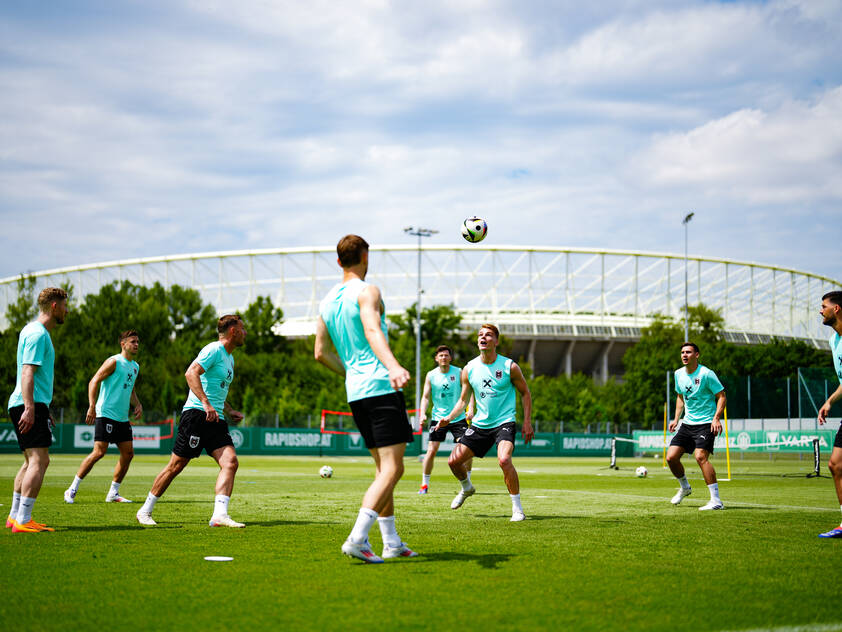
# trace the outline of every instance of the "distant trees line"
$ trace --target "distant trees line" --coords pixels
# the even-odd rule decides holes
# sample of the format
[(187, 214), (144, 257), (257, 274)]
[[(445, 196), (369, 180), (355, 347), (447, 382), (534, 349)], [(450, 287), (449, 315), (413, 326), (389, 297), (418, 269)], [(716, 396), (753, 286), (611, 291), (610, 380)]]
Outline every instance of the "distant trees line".
[[(180, 410), (188, 393), (183, 374), (202, 346), (216, 338), (216, 312), (195, 290), (175, 285), (145, 287), (125, 281), (106, 285), (80, 302), (69, 285), (71, 311), (65, 323), (53, 331), (56, 359), (54, 410), (64, 409), (64, 422), (82, 422), (87, 405), (87, 383), (105, 358), (119, 351), (118, 334), (129, 327), (140, 331), (141, 345), (138, 360), (142, 369), (136, 386), (148, 422), (156, 422)], [(586, 375), (532, 376), (528, 363), (516, 358), (527, 376), (533, 396), (533, 417), (542, 431), (553, 430), (563, 421), (565, 430), (576, 431), (593, 422), (646, 427), (662, 423), (666, 371), (679, 367), (679, 347), (683, 339), (683, 323), (658, 315), (650, 326), (643, 330), (641, 340), (624, 355), (624, 380), (599, 383)], [(312, 359), (312, 340), (283, 338), (270, 330), (284, 315), (267, 297), (258, 297), (242, 314), (248, 333), (244, 347), (236, 352), (235, 378), (228, 399), (246, 415), (245, 424), (297, 426), (317, 423), (321, 409), (347, 410), (343, 380)], [(782, 378), (793, 375), (798, 367), (830, 367), (830, 354), (799, 341), (775, 341), (763, 345), (737, 346), (722, 339), (724, 321), (719, 313), (702, 305), (689, 308), (690, 337), (702, 347), (702, 361), (722, 376), (746, 375)], [(466, 338), (458, 333), (460, 318), (453, 306), (435, 306), (422, 309), (422, 372), (434, 368), (433, 351), (441, 343), (454, 348), (454, 364), (461, 366), (478, 354), (473, 336)], [(22, 277), (18, 285), (18, 298), (7, 309), (8, 326), (0, 335), (0, 396), (7, 399), (14, 387), (16, 346), (19, 330), (36, 315), (34, 279)], [(390, 317), (390, 341), (397, 358), (413, 373), (415, 358), (415, 305), (402, 314)], [(414, 377), (405, 389), (408, 402), (414, 400)], [(505, 356), (511, 348), (503, 331), (502, 350)], [(0, 414), (6, 417), (5, 403)]]

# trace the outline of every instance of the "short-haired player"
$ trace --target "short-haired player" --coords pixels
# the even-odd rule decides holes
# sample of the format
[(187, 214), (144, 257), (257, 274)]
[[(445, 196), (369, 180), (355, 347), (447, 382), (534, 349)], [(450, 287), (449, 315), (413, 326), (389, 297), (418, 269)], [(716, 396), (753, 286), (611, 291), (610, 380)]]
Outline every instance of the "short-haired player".
[[(685, 342), (680, 348), (680, 355), (683, 366), (675, 371), (675, 391), (677, 395), (675, 416), (668, 426), (671, 433), (678, 429), (671, 441), (667, 453), (667, 463), (674, 476), (678, 479), (680, 487), (671, 500), (672, 504), (677, 505), (692, 492), (680, 459), (685, 452), (692, 452), (701, 470), (710, 493), (710, 501), (701, 507), (700, 511), (725, 509), (720, 497), (715, 469), (708, 459), (714, 450), (715, 437), (722, 432), (721, 418), (726, 404), (725, 390), (715, 373), (699, 363), (700, 349), (694, 342)], [(683, 422), (678, 426), (683, 412), (684, 416)]]
[(32, 520), (32, 510), (42, 485), (49, 462), (49, 448), (52, 444), (51, 419), (49, 408), (53, 395), (55, 354), (50, 332), (58, 325), (63, 324), (68, 312), (68, 294), (63, 288), (48, 287), (41, 291), (38, 298), (39, 313), (36, 320), (25, 325), (19, 335), (16, 360), (17, 368), (16, 386), (8, 402), (9, 415), (13, 423), (19, 446), (24, 455), (24, 462), (14, 479), (13, 498), (10, 513), (5, 525), (16, 533), (50, 531), (55, 530)]
[(187, 369), (185, 376), (189, 390), (188, 398), (184, 406), (170, 460), (156, 478), (144, 504), (136, 514), (139, 523), (152, 526), (156, 524), (151, 514), (157, 501), (177, 475), (204, 450), (216, 461), (220, 469), (216, 481), (213, 513), (208, 525), (241, 528), (244, 524), (233, 520), (227, 511), (238, 466), (238, 460), (227, 422), (239, 423), (244, 415), (233, 409), (227, 401), (228, 392), (234, 377), (234, 350), (245, 343), (246, 331), (240, 315), (232, 314), (220, 317), (217, 323), (218, 340), (205, 346)]
[(494, 324), (483, 324), (478, 331), (477, 342), (480, 355), (469, 362), (461, 371), (461, 394), (452, 411), (437, 424), (436, 429), (442, 430), (468, 406), (472, 393), (476, 404), (476, 411), (469, 429), (465, 431), (449, 457), (448, 464), (462, 488), (451, 503), (451, 509), (457, 509), (476, 491), (467, 474), (466, 464), (475, 456), (483, 458), (496, 443), (497, 456), (512, 503), (512, 522), (522, 521), (525, 517), (520, 498), (519, 477), (512, 461), (516, 431), (516, 393), (521, 395), (524, 417), (522, 432), (524, 442), (528, 444), (534, 436), (531, 420), (532, 401), (529, 389), (520, 367), (510, 359), (497, 353), (499, 330)]
[[(833, 358), (834, 368), (840, 383), (836, 390), (830, 395), (820, 409), (818, 415), (819, 424), (825, 424), (830, 413), (832, 405), (842, 399), (842, 291), (833, 291), (825, 294), (822, 298), (821, 314), (823, 319), (823, 324), (834, 330), (830, 338), (830, 346)], [(828, 465), (834, 481), (837, 498), (842, 509), (842, 424), (835, 437)], [(818, 536), (824, 538), (842, 538), (842, 524)]]
[(106, 359), (88, 384), (89, 408), (84, 421), (89, 425), (94, 425), (94, 445), (91, 453), (83, 460), (71, 485), (64, 493), (65, 502), (73, 504), (81, 482), (94, 466), (106, 453), (109, 444), (116, 444), (119, 451), (119, 458), (114, 470), (111, 486), (106, 496), (106, 502), (128, 503), (132, 502), (119, 494), (119, 489), (134, 456), (132, 426), (129, 420), (130, 406), (135, 419), (142, 417), (142, 407), (137, 395), (135, 387), (140, 367), (135, 359), (139, 349), (139, 336), (136, 330), (125, 330), (119, 336), (120, 352)]
[[(420, 406), (420, 423), (422, 428), (428, 417), (427, 410), (432, 401), (431, 419), (428, 446), (422, 463), (422, 484), (418, 493), (427, 494), (436, 455), (442, 441), (446, 440), (449, 431), (456, 443), (468, 428), (468, 424), (473, 416), (472, 406), (469, 404), (466, 414), (461, 415), (441, 430), (434, 430), (435, 424), (452, 410), (461, 392), (461, 369), (451, 364), (453, 355), (452, 350), (446, 345), (439, 345), (434, 355), (437, 366), (426, 374)], [(472, 460), (465, 463), (470, 482)]]

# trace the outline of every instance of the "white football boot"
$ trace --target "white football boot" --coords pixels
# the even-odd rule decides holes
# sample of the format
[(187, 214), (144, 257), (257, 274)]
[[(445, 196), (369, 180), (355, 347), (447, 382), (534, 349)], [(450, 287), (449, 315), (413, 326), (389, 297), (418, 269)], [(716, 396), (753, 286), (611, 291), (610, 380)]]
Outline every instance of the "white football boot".
[(685, 497), (690, 495), (692, 491), (691, 487), (687, 489), (680, 487), (676, 494), (672, 498), (670, 502), (674, 505), (680, 504)]
[(456, 509), (460, 508), (468, 497), (474, 495), (476, 489), (472, 486), (468, 491), (463, 490), (458, 493), (453, 500), (451, 504), (451, 509)]

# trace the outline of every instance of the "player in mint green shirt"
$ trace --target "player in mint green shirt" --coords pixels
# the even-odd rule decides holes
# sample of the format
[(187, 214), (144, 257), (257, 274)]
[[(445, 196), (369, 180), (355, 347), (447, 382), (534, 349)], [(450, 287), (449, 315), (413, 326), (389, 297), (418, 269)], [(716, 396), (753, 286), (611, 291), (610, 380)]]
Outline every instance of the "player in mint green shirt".
[[(833, 291), (825, 294), (822, 299), (821, 313), (824, 325), (831, 327), (833, 331), (829, 341), (833, 359), (834, 368), (840, 384), (821, 407), (818, 414), (818, 420), (821, 425), (825, 424), (830, 413), (832, 405), (842, 399), (842, 291)], [(836, 435), (828, 466), (832, 474), (838, 501), (842, 510), (842, 424)], [(842, 523), (840, 526), (818, 536), (824, 538), (842, 538)]]
[[(334, 286), (320, 303), (314, 350), (314, 359), (345, 378), (347, 398), (357, 427), (375, 462), (375, 479), (366, 492), (352, 531), (341, 548), (344, 554), (369, 563), (382, 563), (384, 558), (413, 557), (417, 555), (398, 536), (395, 525), (393, 490), (404, 472), (404, 455), (407, 443), (413, 440), (401, 389), (409, 380), (409, 373), (399, 363), (389, 347), (384, 305), (379, 288), (365, 281), (368, 270), (369, 244), (358, 235), (345, 235), (337, 245), (338, 262), (343, 272), (342, 282)], [(383, 556), (376, 556), (368, 541), (368, 534), (375, 521), (379, 524), (383, 542)]]
[(461, 394), (452, 411), (437, 424), (436, 430), (442, 430), (454, 419), (459, 417), (468, 405), (472, 394), (476, 405), (476, 410), (470, 427), (459, 440), (448, 461), (449, 466), (462, 488), (450, 505), (452, 509), (457, 509), (476, 491), (467, 475), (465, 464), (475, 456), (481, 458), (496, 444), (497, 456), (512, 503), (512, 522), (522, 521), (525, 517), (520, 498), (519, 478), (512, 461), (516, 431), (516, 392), (521, 395), (524, 415), (522, 430), (524, 442), (528, 444), (534, 436), (531, 420), (532, 401), (530, 392), (520, 367), (510, 359), (498, 354), (499, 330), (494, 324), (485, 324), (480, 327), (477, 338), (480, 355), (468, 363), (461, 373)]
[(53, 395), (54, 361), (55, 355), (50, 333), (58, 325), (63, 324), (68, 313), (67, 293), (64, 289), (50, 287), (41, 291), (38, 298), (39, 314), (36, 320), (26, 325), (20, 333), (17, 350), (17, 372), (16, 387), (9, 400), (8, 407), (20, 448), (24, 455), (24, 462), (14, 480), (14, 488), (11, 510), (5, 526), (15, 533), (49, 531), (54, 530), (32, 520), (32, 510), (49, 464), (49, 448), (52, 444), (51, 423), (49, 407)]
[[(468, 428), (468, 424), (474, 415), (470, 404), (467, 413), (455, 419), (443, 430), (434, 430), (433, 426), (452, 410), (461, 392), (461, 369), (452, 365), (452, 350), (446, 345), (440, 345), (436, 350), (434, 357), (438, 366), (427, 373), (420, 405), (419, 417), (421, 428), (428, 419), (427, 409), (432, 401), (432, 409), (430, 414), (432, 419), (428, 441), (428, 447), (422, 464), (422, 484), (418, 494), (428, 494), (430, 480), (436, 454), (442, 441), (446, 440), (447, 431), (451, 433), (457, 442)], [(467, 461), (465, 466), (470, 480), (472, 461)]]
[(115, 443), (119, 451), (119, 458), (114, 470), (111, 486), (106, 496), (106, 502), (128, 503), (132, 502), (119, 494), (119, 489), (133, 458), (133, 435), (129, 415), (131, 405), (134, 418), (139, 419), (142, 414), (142, 407), (136, 393), (135, 386), (139, 371), (139, 364), (134, 360), (139, 348), (139, 336), (136, 330), (126, 330), (120, 334), (119, 341), (121, 352), (106, 359), (88, 384), (89, 407), (85, 421), (88, 425), (95, 425), (93, 450), (82, 462), (71, 485), (64, 493), (65, 503), (73, 504), (81, 482), (99, 460), (106, 454), (109, 444)]
[(675, 418), (669, 425), (670, 432), (675, 432), (684, 411), (683, 422), (672, 439), (667, 454), (667, 462), (673, 475), (679, 480), (680, 488), (670, 501), (676, 506), (691, 493), (691, 487), (685, 475), (685, 470), (680, 460), (684, 452), (692, 452), (702, 472), (710, 493), (710, 501), (698, 509), (703, 510), (723, 510), (724, 506), (720, 498), (715, 469), (708, 459), (713, 452), (715, 437), (722, 432), (721, 418), (726, 404), (725, 390), (715, 373), (698, 362), (700, 354), (698, 346), (691, 342), (684, 342), (680, 352), (683, 367), (675, 371), (675, 389), (677, 396)]

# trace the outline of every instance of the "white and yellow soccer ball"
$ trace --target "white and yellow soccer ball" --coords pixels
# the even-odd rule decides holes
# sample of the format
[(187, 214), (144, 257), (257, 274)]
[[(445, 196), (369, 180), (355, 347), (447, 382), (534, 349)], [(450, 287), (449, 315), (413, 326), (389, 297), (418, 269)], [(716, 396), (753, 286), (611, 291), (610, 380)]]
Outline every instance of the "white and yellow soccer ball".
[(645, 466), (639, 466), (635, 471), (636, 476), (640, 478), (644, 478), (648, 475), (648, 471)]
[(319, 473), (320, 477), (325, 478), (331, 478), (333, 474), (333, 468), (328, 465), (324, 465), (320, 468)]
[(487, 225), (485, 220), (477, 216), (473, 216), (464, 220), (461, 230), (463, 238), (467, 241), (473, 243), (481, 242), (487, 236)]

